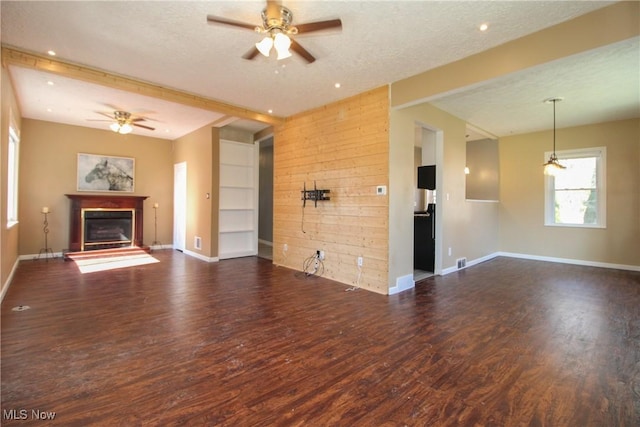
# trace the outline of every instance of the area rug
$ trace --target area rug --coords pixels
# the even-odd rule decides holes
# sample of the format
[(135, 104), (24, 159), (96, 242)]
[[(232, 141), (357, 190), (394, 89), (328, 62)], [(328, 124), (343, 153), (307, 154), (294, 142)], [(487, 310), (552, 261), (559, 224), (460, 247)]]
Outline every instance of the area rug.
[(132, 267), (150, 264), (159, 262), (159, 260), (143, 251), (123, 255), (114, 255), (85, 259), (73, 259), (82, 274), (124, 268)]

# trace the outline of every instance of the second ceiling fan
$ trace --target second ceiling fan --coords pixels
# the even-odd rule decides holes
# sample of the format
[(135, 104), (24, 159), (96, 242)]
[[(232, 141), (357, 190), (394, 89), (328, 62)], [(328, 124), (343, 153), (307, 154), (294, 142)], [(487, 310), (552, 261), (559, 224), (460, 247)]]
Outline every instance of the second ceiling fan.
[(220, 24), (249, 29), (266, 36), (242, 57), (246, 59), (252, 60), (260, 53), (268, 57), (272, 47), (276, 50), (278, 59), (283, 59), (291, 56), (290, 49), (311, 64), (317, 59), (290, 36), (329, 29), (340, 29), (342, 24), (340, 19), (336, 19), (292, 25), (293, 15), (289, 9), (280, 5), (278, 1), (268, 0), (267, 7), (261, 12), (262, 26), (255, 25), (212, 15), (207, 15), (207, 22), (214, 24)]

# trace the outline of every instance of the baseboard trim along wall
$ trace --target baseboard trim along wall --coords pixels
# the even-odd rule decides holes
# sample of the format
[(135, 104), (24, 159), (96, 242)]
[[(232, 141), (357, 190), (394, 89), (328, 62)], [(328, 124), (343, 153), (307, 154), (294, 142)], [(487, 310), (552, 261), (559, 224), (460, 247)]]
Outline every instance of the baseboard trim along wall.
[(415, 282), (413, 279), (413, 274), (406, 275), (396, 278), (396, 286), (389, 288), (389, 295), (393, 295), (406, 290), (413, 289), (415, 286)]
[(460, 270), (466, 268), (488, 261), (500, 255), (496, 252), (473, 260), (467, 261), (466, 266), (460, 269), (457, 268), (457, 266), (454, 266), (443, 269), (441, 275), (446, 275)]
[(44, 260), (48, 258), (49, 260), (54, 259), (58, 259), (62, 258), (63, 254), (62, 252), (50, 252), (47, 254), (32, 254), (20, 255), (18, 258), (19, 261), (27, 261), (38, 260), (38, 256), (40, 260)]
[(544, 256), (533, 255), (507, 252), (497, 252), (495, 256), (503, 256), (507, 257), (541, 261), (587, 266), (604, 268), (625, 270), (634, 271), (640, 271), (640, 266), (629, 265), (599, 262), (574, 259), (561, 258)]
[[(504, 252), (496, 252), (474, 260), (468, 261), (465, 268), (487, 261), (499, 256), (548, 262), (560, 263), (594, 267), (625, 270), (634, 271), (640, 271), (640, 266), (627, 265), (583, 260), (562, 258), (543, 256), (518, 253)], [(442, 275), (453, 273), (460, 270), (455, 265), (442, 270)]]
[(198, 253), (190, 251), (185, 249), (183, 252), (185, 254), (201, 260), (207, 262), (218, 262), (220, 258), (216, 257), (207, 257)]
[(2, 302), (11, 284), (14, 275), (17, 269), (18, 265), (21, 260), (20, 256), (15, 262), (8, 276), (6, 281), (2, 286), (2, 290), (0, 293), (0, 302)]

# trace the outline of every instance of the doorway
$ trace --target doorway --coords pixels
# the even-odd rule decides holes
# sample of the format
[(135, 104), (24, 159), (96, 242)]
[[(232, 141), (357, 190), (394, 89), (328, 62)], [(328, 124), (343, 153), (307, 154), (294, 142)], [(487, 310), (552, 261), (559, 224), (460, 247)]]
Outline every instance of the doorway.
[[(437, 202), (438, 189), (442, 189), (442, 145), (443, 137), (442, 132), (420, 123), (416, 123), (414, 151), (414, 184), (415, 188), (414, 197), (414, 268), (413, 273), (414, 283), (441, 272), (440, 252), (441, 244), (441, 223), (435, 219), (441, 217), (441, 207)], [(418, 168), (425, 170), (424, 166), (429, 166), (430, 172), (435, 174), (435, 186), (431, 184), (419, 189)]]
[(180, 163), (174, 164), (174, 205), (173, 244), (175, 249), (183, 252), (185, 250), (186, 242), (186, 226), (187, 178), (187, 165), (185, 161)]
[(258, 142), (259, 146), (259, 207), (258, 230), (258, 257), (273, 260), (273, 201), (274, 163), (273, 136), (270, 136)]

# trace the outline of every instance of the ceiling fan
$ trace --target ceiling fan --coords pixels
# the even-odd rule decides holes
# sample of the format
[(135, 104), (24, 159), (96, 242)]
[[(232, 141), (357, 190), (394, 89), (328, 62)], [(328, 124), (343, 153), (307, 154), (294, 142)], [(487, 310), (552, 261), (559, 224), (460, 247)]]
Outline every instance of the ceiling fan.
[(134, 126), (154, 131), (155, 128), (140, 124), (139, 122), (147, 120), (145, 117), (134, 117), (128, 112), (120, 110), (115, 110), (112, 114), (101, 112), (97, 112), (111, 120), (87, 119), (90, 121), (111, 121), (110, 129), (117, 133), (124, 134), (130, 133), (133, 129), (132, 127)]
[(267, 0), (267, 7), (261, 12), (262, 25), (258, 26), (212, 15), (207, 15), (207, 22), (214, 24), (220, 24), (249, 29), (266, 36), (242, 57), (245, 59), (252, 60), (260, 53), (268, 57), (272, 47), (277, 51), (277, 59), (283, 59), (291, 56), (289, 48), (302, 57), (309, 63), (313, 63), (317, 59), (290, 36), (304, 34), (334, 28), (342, 28), (341, 19), (336, 19), (292, 25), (293, 15), (291, 11), (274, 0)]

